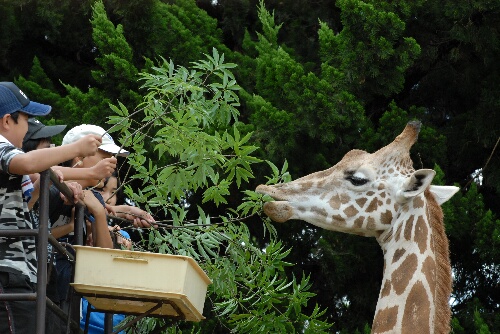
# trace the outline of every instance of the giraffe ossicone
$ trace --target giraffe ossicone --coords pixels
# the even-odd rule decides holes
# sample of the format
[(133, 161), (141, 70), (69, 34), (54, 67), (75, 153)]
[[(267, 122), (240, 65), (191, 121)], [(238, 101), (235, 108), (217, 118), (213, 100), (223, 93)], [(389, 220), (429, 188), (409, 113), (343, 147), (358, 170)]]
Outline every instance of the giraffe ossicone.
[(414, 170), (409, 151), (418, 138), (421, 123), (414, 121), (408, 123), (404, 130), (393, 142), (371, 154), (361, 150), (353, 150), (347, 153), (340, 162), (328, 169), (308, 175), (287, 183), (272, 185), (259, 185), (255, 191), (270, 196), (275, 200), (264, 204), (264, 212), (274, 221), (283, 222), (293, 219), (302, 220), (325, 229), (376, 238), (382, 249), (384, 258), (384, 273), (372, 327), (372, 333), (450, 333), (450, 310), (449, 301), (452, 284), (448, 242), (445, 232), (442, 211), (440, 205), (450, 199), (460, 188), (452, 186), (442, 186), (430, 185), (436, 173), (430, 169)]

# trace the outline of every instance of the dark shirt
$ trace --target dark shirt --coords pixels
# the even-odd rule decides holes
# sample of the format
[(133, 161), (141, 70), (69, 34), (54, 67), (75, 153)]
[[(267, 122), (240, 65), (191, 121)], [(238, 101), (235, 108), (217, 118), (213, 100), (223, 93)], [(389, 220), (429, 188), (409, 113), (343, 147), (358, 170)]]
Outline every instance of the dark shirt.
[[(67, 224), (71, 221), (73, 205), (65, 205), (64, 202), (60, 196), (60, 192), (55, 186), (51, 186), (50, 190), (49, 207), (49, 220), (52, 228), (60, 226)], [(61, 241), (72, 242), (74, 233), (72, 232), (65, 236), (58, 239)], [(105, 203), (103, 199), (102, 194), (94, 190), (91, 191), (101, 203), (105, 207)], [(84, 214), (87, 220), (93, 221), (93, 217), (90, 214), (86, 208)], [(86, 225), (84, 223), (84, 232), (86, 232), (85, 229)]]
[[(0, 136), (0, 229), (33, 229), (32, 225), (29, 219), (27, 202), (23, 195), (22, 186), (23, 175), (13, 175), (8, 173), (10, 163), (13, 157), (24, 152), (15, 147), (2, 136)], [(6, 271), (25, 275), (32, 283), (36, 283), (37, 279), (36, 275), (37, 271), (36, 250), (34, 237), (18, 237), (14, 238), (0, 237), (0, 271)]]

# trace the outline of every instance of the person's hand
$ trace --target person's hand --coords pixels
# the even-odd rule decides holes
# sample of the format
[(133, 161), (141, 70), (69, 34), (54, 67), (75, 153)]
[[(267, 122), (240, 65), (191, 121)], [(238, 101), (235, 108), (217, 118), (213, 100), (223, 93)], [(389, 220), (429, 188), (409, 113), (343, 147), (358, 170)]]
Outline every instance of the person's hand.
[(62, 171), (58, 170), (53, 170), (54, 173), (57, 177), (59, 182), (62, 183), (64, 181), (64, 177)]
[(68, 187), (73, 193), (73, 198), (71, 199), (67, 199), (61, 191), (60, 195), (63, 200), (65, 205), (71, 205), (76, 204), (81, 198), (83, 201), (83, 192), (82, 187), (79, 183), (75, 182), (67, 182), (66, 184)]
[(112, 175), (116, 168), (117, 163), (117, 159), (114, 157), (110, 157), (112, 158), (106, 158), (98, 162), (95, 166), (91, 167), (92, 172), (95, 173), (95, 179), (99, 179), (99, 180), (108, 178)]
[(105, 203), (105, 209), (107, 210), (107, 214), (110, 215), (118, 217), (118, 214), (115, 206), (113, 206), (107, 203)]
[(90, 213), (95, 213), (99, 210), (104, 210), (104, 208), (101, 203), (92, 192), (93, 191), (87, 190), (83, 190), (83, 196), (82, 200), (86, 206)]
[(110, 231), (110, 232), (114, 234), (116, 239), (116, 243), (121, 245), (125, 248), (127, 249), (131, 249), (132, 247), (132, 245), (131, 240), (127, 239), (119, 232), (121, 229), (119, 225), (115, 225), (113, 226), (108, 226), (108, 228)]
[(149, 227), (154, 224), (155, 220), (149, 213), (137, 207), (126, 205), (121, 205), (117, 207), (112, 206), (107, 204), (106, 208), (109, 212), (118, 217), (132, 221), (133, 227)]
[(98, 135), (90, 134), (89, 134), (75, 142), (74, 144), (77, 148), (77, 152), (79, 152), (78, 156), (83, 157), (95, 155), (98, 149), (102, 142), (102, 137)]

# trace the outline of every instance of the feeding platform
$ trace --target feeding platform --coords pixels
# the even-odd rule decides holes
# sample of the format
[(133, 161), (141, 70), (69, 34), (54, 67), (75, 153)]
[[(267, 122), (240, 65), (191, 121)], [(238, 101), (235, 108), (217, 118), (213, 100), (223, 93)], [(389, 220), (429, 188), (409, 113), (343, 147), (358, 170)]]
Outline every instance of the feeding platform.
[(79, 294), (83, 296), (99, 311), (114, 313), (163, 317), (171, 317), (189, 321), (199, 321), (204, 319), (202, 314), (208, 285), (211, 281), (205, 273), (191, 257), (175, 255), (152, 253), (84, 246), (74, 246), (76, 253), (75, 273), (73, 287)]

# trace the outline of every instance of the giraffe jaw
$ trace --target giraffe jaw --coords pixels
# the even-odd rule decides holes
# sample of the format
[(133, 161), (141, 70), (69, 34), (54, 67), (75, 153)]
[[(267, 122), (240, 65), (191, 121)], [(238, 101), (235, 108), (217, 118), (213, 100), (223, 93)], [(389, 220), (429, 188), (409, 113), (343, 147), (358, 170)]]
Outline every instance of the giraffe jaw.
[(275, 201), (271, 202), (264, 203), (264, 213), (275, 222), (281, 223), (285, 222), (290, 219), (293, 215), (293, 209), (289, 203), (285, 201)]

